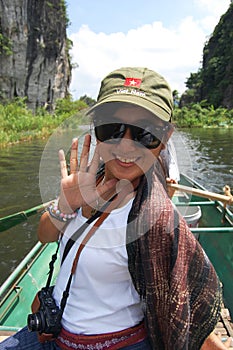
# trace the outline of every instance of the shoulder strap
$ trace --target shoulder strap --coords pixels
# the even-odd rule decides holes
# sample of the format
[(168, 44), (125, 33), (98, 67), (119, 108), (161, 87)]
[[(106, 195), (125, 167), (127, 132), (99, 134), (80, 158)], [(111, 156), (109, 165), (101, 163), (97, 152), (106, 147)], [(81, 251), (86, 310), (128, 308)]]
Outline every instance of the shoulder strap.
[(114, 208), (116, 208), (122, 201), (125, 197), (127, 193), (129, 193), (132, 189), (132, 187), (126, 185), (124, 189), (119, 193), (115, 194), (103, 207), (83, 224), (72, 236), (68, 241), (65, 248), (63, 255), (61, 264), (63, 263), (68, 253), (78, 237), (81, 235), (91, 222), (98, 218), (97, 222), (93, 225), (83, 239), (78, 249), (74, 259), (70, 275), (64, 291), (62, 297), (60, 305), (61, 311), (61, 315), (63, 314), (69, 294), (72, 278), (75, 272), (78, 262), (81, 253), (86, 244), (92, 236), (93, 236), (97, 229), (108, 216)]
[(61, 262), (61, 266), (62, 265), (64, 261), (70, 250), (75, 242), (81, 235), (91, 223), (103, 214), (112, 201), (116, 198), (117, 194), (115, 194), (102, 208), (93, 215), (72, 235), (66, 244), (63, 254)]

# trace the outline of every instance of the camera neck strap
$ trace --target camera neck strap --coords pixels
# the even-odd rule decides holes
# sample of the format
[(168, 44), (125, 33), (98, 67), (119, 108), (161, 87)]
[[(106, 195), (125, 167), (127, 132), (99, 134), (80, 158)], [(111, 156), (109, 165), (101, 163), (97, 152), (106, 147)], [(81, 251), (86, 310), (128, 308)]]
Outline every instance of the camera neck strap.
[[(111, 200), (113, 200), (116, 195), (111, 198), (110, 198), (109, 202), (105, 203), (105, 205), (98, 211), (89, 218), (72, 236), (68, 241), (66, 244), (61, 261), (61, 265), (62, 265), (64, 261), (70, 250), (75, 242), (81, 235), (92, 222), (97, 219), (106, 208)], [(54, 265), (57, 259), (60, 243), (62, 236), (61, 237), (57, 247), (56, 251), (52, 256), (51, 260), (49, 264), (49, 270), (48, 277), (45, 288), (49, 288), (49, 287), (51, 283), (54, 269)], [(97, 180), (97, 184), (101, 182), (103, 178), (101, 175)]]
[[(72, 266), (70, 275), (65, 289), (61, 301), (60, 308), (63, 313), (69, 293), (70, 288), (73, 276), (76, 270), (80, 255), (82, 251), (90, 239), (95, 233), (98, 228), (100, 227), (104, 220), (108, 217), (112, 210), (116, 209), (120, 204), (124, 200), (128, 194), (132, 192), (132, 185), (133, 184), (129, 183), (118, 193), (113, 196), (109, 201), (105, 203), (103, 207), (88, 219), (71, 237), (68, 241), (65, 247), (61, 262), (61, 264), (63, 263), (70, 250), (75, 242), (87, 228), (94, 220), (98, 219), (90, 229), (85, 236), (81, 242), (77, 250)], [(52, 257), (50, 264), (50, 270), (48, 279), (46, 287), (49, 287), (52, 278), (53, 270), (54, 270), (53, 266), (57, 257), (59, 245), (56, 252)], [(133, 186), (133, 192), (135, 189)]]
[[(70, 250), (74, 244), (77, 240), (82, 234), (89, 226), (89, 225), (103, 214), (107, 209), (110, 204), (110, 202), (114, 200), (116, 198), (117, 194), (115, 194), (109, 201), (105, 203), (103, 207), (88, 219), (83, 225), (79, 227), (79, 229), (75, 231), (75, 232), (69, 239), (65, 246), (61, 261), (61, 265), (62, 265)], [(96, 224), (94, 225), (97, 225), (97, 221)]]

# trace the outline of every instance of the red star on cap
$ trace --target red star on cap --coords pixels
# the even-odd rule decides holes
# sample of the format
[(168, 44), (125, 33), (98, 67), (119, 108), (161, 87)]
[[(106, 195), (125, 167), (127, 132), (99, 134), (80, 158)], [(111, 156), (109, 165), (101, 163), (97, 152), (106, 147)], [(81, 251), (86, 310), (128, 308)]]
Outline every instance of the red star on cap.
[(141, 84), (142, 80), (137, 78), (126, 78), (125, 81), (124, 86), (136, 87), (139, 88)]

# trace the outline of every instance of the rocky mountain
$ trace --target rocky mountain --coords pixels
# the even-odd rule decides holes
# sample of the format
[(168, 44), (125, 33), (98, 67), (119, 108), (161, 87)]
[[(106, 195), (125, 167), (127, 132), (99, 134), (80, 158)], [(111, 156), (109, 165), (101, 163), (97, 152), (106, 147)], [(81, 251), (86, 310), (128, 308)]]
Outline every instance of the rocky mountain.
[(202, 80), (202, 87), (200, 97), (201, 100), (208, 99), (208, 101), (216, 107), (221, 106), (231, 109), (233, 108), (233, 5), (231, 2), (231, 5), (226, 13), (222, 16), (213, 33), (213, 34), (204, 48), (203, 55)]
[(29, 108), (34, 109), (39, 106), (52, 107), (56, 99), (65, 97), (68, 93), (68, 89), (71, 77), (71, 67), (69, 57), (69, 40), (67, 39), (66, 30), (68, 23), (65, 0), (0, 0), (0, 100), (8, 99), (12, 99), (16, 97), (26, 97)]
[(221, 17), (219, 22), (216, 26), (213, 33), (205, 45), (203, 51), (203, 55), (202, 66), (197, 73), (191, 73), (186, 83), (187, 88), (188, 88), (182, 96), (180, 102), (180, 106), (183, 106), (192, 103), (204, 101), (208, 105), (212, 105), (216, 108), (221, 106), (229, 109), (233, 109), (233, 4), (231, 0), (229, 8), (225, 14)]

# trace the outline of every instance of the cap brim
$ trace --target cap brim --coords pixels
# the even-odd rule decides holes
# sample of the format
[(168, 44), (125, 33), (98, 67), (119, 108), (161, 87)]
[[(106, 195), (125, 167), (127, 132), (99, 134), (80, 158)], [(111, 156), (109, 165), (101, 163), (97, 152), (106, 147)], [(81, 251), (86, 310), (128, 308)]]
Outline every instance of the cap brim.
[(131, 95), (122, 95), (116, 94), (108, 97), (99, 101), (92, 107), (87, 111), (87, 115), (91, 113), (100, 106), (106, 103), (113, 102), (124, 102), (136, 105), (141, 107), (144, 108), (149, 111), (157, 117), (163, 120), (168, 122), (171, 118), (171, 116), (168, 111), (167, 111), (160, 106), (160, 105), (153, 103), (150, 101), (142, 97)]

